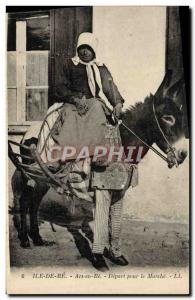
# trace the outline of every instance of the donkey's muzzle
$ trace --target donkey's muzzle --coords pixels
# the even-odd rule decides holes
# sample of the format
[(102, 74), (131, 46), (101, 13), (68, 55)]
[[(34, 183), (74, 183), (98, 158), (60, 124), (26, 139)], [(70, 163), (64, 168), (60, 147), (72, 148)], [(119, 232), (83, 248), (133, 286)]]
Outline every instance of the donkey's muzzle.
[(188, 154), (187, 150), (183, 149), (179, 149), (176, 153), (177, 161), (179, 164), (183, 163), (183, 162), (187, 156)]

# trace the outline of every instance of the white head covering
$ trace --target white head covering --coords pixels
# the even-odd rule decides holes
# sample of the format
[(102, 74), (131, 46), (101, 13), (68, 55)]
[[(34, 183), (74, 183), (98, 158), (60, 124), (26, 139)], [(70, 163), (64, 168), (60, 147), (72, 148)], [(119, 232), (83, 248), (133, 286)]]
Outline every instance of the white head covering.
[(93, 33), (87, 32), (83, 32), (85, 33), (81, 33), (78, 39), (77, 48), (82, 45), (87, 45), (91, 47), (95, 53), (97, 53), (99, 41), (98, 40)]
[(103, 63), (99, 62), (99, 60), (97, 58), (97, 54), (99, 41), (98, 40), (93, 33), (88, 32), (84, 32), (79, 35), (79, 36), (77, 44), (76, 53), (75, 57), (72, 58), (73, 63), (76, 65), (80, 62), (83, 63), (80, 60), (79, 56), (78, 58), (78, 48), (83, 45), (87, 45), (91, 47), (94, 52), (96, 56), (96, 58), (92, 61), (95, 63), (99, 66), (103, 66)]
[[(89, 87), (93, 96), (97, 95), (96, 94), (96, 87), (95, 80), (99, 88), (99, 97), (103, 99), (105, 101), (107, 106), (111, 109), (112, 107), (109, 102), (107, 98), (103, 92), (102, 86), (100, 73), (98, 68), (99, 66), (103, 66), (103, 63), (99, 62), (97, 58), (98, 40), (93, 33), (87, 32), (83, 32), (85, 33), (81, 33), (78, 39), (76, 53), (75, 57), (72, 58), (73, 64), (77, 65), (80, 63), (86, 65), (86, 69), (88, 78), (88, 81)], [(81, 60), (80, 59), (78, 55), (78, 48), (82, 45), (87, 45), (91, 47), (94, 52), (96, 56), (96, 58), (90, 62), (86, 63)], [(93, 70), (95, 73), (95, 79), (94, 77)]]

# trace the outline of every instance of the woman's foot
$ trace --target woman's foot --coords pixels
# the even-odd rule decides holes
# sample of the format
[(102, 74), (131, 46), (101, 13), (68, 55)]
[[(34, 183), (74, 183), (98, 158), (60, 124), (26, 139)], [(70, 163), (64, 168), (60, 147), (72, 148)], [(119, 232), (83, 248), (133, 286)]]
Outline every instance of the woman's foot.
[(104, 259), (103, 254), (99, 254), (93, 253), (92, 265), (98, 270), (104, 272), (109, 270), (109, 269)]
[(119, 256), (115, 256), (113, 252), (112, 251), (108, 251), (106, 248), (104, 251), (104, 256), (115, 264), (122, 266), (124, 266), (128, 265), (128, 261), (127, 260), (123, 255)]

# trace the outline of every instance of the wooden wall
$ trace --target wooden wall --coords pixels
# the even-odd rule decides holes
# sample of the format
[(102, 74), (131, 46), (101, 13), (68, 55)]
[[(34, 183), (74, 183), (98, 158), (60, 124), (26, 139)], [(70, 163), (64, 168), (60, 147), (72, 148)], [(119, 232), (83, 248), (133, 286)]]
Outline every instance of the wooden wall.
[(52, 9), (50, 13), (51, 23), (51, 37), (50, 60), (50, 103), (55, 95), (55, 87), (61, 80), (62, 72), (62, 68), (64, 59), (73, 57), (75, 54), (75, 50), (78, 37), (80, 33), (85, 32), (92, 32), (92, 7), (86, 6), (88, 7), (69, 7), (54, 9)]
[[(185, 71), (184, 68), (184, 59), (187, 57), (183, 57), (183, 47), (189, 47), (189, 45), (182, 43), (182, 31), (188, 35), (189, 28), (187, 23), (182, 23), (182, 27), (181, 29), (180, 14), (183, 9), (188, 10), (188, 7), (182, 8), (184, 7), (172, 6), (174, 7), (169, 6), (171, 7), (167, 7), (167, 23), (166, 46), (166, 70), (170, 69), (173, 70), (173, 74), (172, 83), (176, 82), (178, 80), (183, 76), (186, 82), (185, 81), (186, 86), (183, 89), (178, 100), (178, 106), (182, 105), (184, 113), (183, 124), (185, 131), (186, 137), (189, 137), (189, 132), (187, 108), (186, 102), (190, 103), (190, 98), (186, 99), (186, 87), (189, 83), (185, 75), (186, 69), (190, 69), (190, 65), (185, 65)], [(185, 56), (188, 54), (185, 50)], [(186, 71), (189, 72), (189, 70)]]

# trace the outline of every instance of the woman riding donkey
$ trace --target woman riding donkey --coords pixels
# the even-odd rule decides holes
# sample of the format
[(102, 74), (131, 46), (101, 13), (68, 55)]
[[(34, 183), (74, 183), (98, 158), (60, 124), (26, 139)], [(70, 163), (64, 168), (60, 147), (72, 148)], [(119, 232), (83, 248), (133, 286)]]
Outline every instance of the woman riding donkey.
[[(106, 134), (107, 127), (114, 125), (111, 110), (116, 118), (120, 118), (124, 101), (112, 79), (110, 72), (105, 65), (99, 62), (96, 56), (97, 51), (98, 41), (92, 33), (84, 32), (79, 37), (76, 52), (76, 56), (71, 59), (67, 59), (64, 63), (62, 81), (56, 88), (56, 95), (59, 101), (67, 103), (62, 114), (61, 126), (51, 135), (56, 143), (62, 146), (70, 145), (77, 147), (103, 145), (110, 146)], [(121, 230), (122, 200), (120, 196), (118, 201), (113, 201), (113, 195), (110, 189), (95, 189), (95, 196), (94, 231), (92, 250), (93, 254), (92, 264), (98, 269), (102, 271), (108, 270), (108, 267), (104, 259), (104, 255), (114, 263), (120, 265), (127, 265), (128, 262), (121, 252)], [(114, 143), (120, 145), (120, 135), (118, 130), (118, 136)]]

